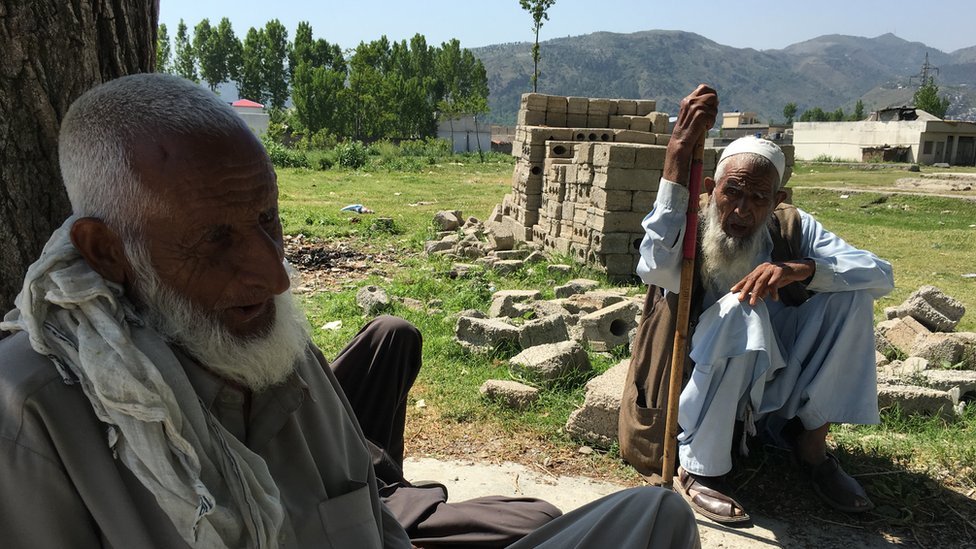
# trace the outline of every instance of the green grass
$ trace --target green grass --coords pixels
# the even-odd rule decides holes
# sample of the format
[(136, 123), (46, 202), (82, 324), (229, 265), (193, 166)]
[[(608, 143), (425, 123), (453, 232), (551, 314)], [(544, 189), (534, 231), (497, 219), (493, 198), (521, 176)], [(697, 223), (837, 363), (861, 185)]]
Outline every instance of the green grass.
[[(365, 253), (387, 252), (399, 258), (394, 268), (377, 269), (367, 280), (341, 285), (338, 289), (305, 296), (304, 301), (313, 329), (335, 319), (344, 321), (340, 331), (314, 330), (314, 339), (328, 357), (333, 357), (367, 320), (355, 305), (355, 291), (367, 282), (383, 286), (392, 296), (409, 297), (425, 303), (440, 299), (439, 305), (418, 312), (396, 303), (392, 312), (416, 324), (424, 335), (424, 367), (410, 399), (423, 399), (440, 421), (498, 433), (530, 432), (541, 441), (571, 449), (579, 444), (562, 431), (569, 414), (582, 403), (585, 381), (627, 356), (623, 349), (608, 357), (591, 352), (595, 373), (568, 380), (543, 393), (541, 400), (525, 412), (514, 412), (480, 401), (477, 388), (487, 379), (509, 377), (506, 361), (512, 351), (473, 356), (452, 340), (457, 312), (468, 308), (487, 310), (494, 290), (533, 288), (551, 298), (554, 287), (578, 276), (606, 280), (578, 265), (571, 274), (550, 275), (544, 262), (504, 277), (484, 270), (464, 279), (449, 278), (450, 262), (441, 257), (427, 258), (422, 252), (423, 242), (434, 234), (430, 219), (439, 210), (458, 210), (483, 220), (510, 190), (513, 162), (495, 157), (483, 164), (470, 156), (458, 162), (441, 162), (419, 171), (400, 172), (382, 169), (313, 171), (300, 169), (279, 169), (282, 217), (286, 234), (304, 234), (334, 245), (341, 243)], [(880, 320), (883, 307), (897, 304), (922, 284), (934, 284), (976, 311), (976, 280), (960, 275), (976, 271), (976, 202), (929, 196), (885, 195), (877, 191), (910, 174), (901, 170), (853, 171), (842, 167), (798, 165), (793, 179), (794, 203), (815, 215), (829, 229), (856, 246), (866, 248), (893, 262), (897, 289), (876, 304), (876, 315)], [(891, 467), (892, 463), (962, 489), (976, 485), (973, 467), (976, 457), (976, 412), (954, 421), (903, 417), (896, 412), (885, 412), (882, 425), (874, 427), (838, 427), (833, 437), (844, 452), (864, 454)], [(371, 221), (379, 216), (393, 218), (395, 231), (370, 230)], [(377, 213), (364, 215), (338, 211), (342, 206), (360, 202)], [(976, 332), (976, 316), (970, 311), (958, 329)], [(609, 468), (620, 467), (613, 448), (601, 458)], [(857, 188), (870, 190), (856, 193), (811, 187)], [(563, 256), (550, 263), (569, 262)]]

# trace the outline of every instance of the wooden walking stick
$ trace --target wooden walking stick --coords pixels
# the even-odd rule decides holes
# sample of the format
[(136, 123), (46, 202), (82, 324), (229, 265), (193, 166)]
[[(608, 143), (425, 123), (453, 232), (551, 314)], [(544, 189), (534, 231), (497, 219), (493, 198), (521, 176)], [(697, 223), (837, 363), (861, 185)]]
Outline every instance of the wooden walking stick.
[(705, 132), (695, 146), (691, 163), (688, 188), (689, 192), (689, 200), (686, 218), (686, 228), (683, 241), (683, 255), (676, 324), (670, 374), (664, 445), (662, 478), (665, 486), (672, 486), (677, 447), (678, 407), (688, 343), (687, 342), (697, 240), (699, 196), (702, 182)]

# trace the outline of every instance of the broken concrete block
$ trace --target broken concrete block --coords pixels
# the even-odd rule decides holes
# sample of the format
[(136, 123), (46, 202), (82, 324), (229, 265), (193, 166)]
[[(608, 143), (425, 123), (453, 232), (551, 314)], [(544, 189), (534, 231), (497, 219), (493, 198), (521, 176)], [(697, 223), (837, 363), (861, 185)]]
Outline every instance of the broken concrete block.
[(577, 341), (564, 341), (559, 343), (540, 345), (526, 349), (511, 359), (509, 363), (513, 371), (528, 378), (544, 382), (550, 382), (566, 376), (571, 373), (588, 371), (592, 368), (587, 353)]
[(908, 308), (909, 314), (932, 331), (948, 332), (954, 330), (959, 321), (965, 313), (965, 307), (962, 303), (946, 294), (934, 286), (927, 285), (921, 287), (908, 297), (903, 305)]
[(583, 338), (589, 342), (590, 348), (596, 351), (609, 351), (620, 345), (628, 343), (628, 334), (637, 324), (636, 317), (640, 312), (639, 306), (633, 301), (624, 301), (585, 315), (581, 317), (580, 322), (583, 329)]
[(560, 303), (565, 309), (574, 314), (586, 314), (594, 312), (627, 299), (623, 292), (615, 289), (603, 290), (590, 290), (583, 294), (577, 294), (564, 299)]
[(591, 444), (605, 448), (611, 446), (617, 439), (619, 410), (630, 359), (625, 359), (601, 375), (589, 381), (586, 385), (586, 391), (583, 405), (571, 414), (566, 425), (566, 432)]
[(903, 378), (908, 378), (917, 375), (921, 372), (929, 368), (929, 363), (926, 359), (918, 357), (910, 357), (902, 361), (895, 360), (884, 368), (886, 374)]
[(499, 223), (491, 222), (485, 226), (488, 230), (488, 242), (491, 249), (498, 251), (511, 250), (515, 244), (515, 232), (503, 222)]
[(492, 269), (496, 272), (503, 275), (513, 273), (524, 266), (524, 260), (498, 260), (492, 264)]
[(971, 401), (976, 400), (976, 371), (964, 370), (943, 370), (935, 369), (933, 370), (927, 370), (921, 373), (921, 377), (924, 378), (929, 386), (934, 389), (948, 391), (953, 400), (956, 405), (961, 401)]
[(486, 380), (479, 389), (479, 391), (483, 398), (501, 403), (509, 408), (521, 411), (526, 409), (539, 399), (539, 389), (515, 381), (507, 380)]
[(547, 272), (551, 274), (569, 274), (572, 270), (572, 266), (564, 264), (551, 264), (547, 266)]
[(524, 349), (540, 345), (560, 342), (569, 340), (569, 336), (567, 326), (563, 315), (557, 314), (536, 319), (525, 322), (520, 328), (519, 341), (520, 346)]
[(518, 328), (501, 320), (495, 319), (483, 319), (463, 316), (458, 318), (455, 328), (455, 337), (459, 344), (473, 352), (489, 352), (504, 344), (510, 344), (514, 346), (518, 345), (519, 332)]
[(357, 292), (356, 299), (357, 305), (363, 310), (366, 315), (372, 316), (386, 309), (390, 306), (390, 300), (385, 290), (377, 286), (371, 285), (362, 288)]
[(882, 347), (885, 343), (903, 354), (908, 355), (914, 346), (917, 337), (932, 333), (911, 316), (879, 322), (876, 328), (876, 341), (878, 345), (878, 350), (885, 354), (886, 349)]
[(458, 229), (462, 224), (461, 211), (439, 211), (434, 216), (433, 221), (436, 228), (441, 231), (453, 231)]
[(556, 301), (535, 301), (531, 305), (538, 318), (541, 318), (554, 315), (566, 316), (572, 316), (571, 313)]
[(539, 263), (545, 261), (546, 257), (544, 253), (538, 250), (534, 250), (529, 253), (524, 259), (525, 264)]
[(954, 403), (948, 392), (935, 389), (904, 385), (898, 385), (878, 384), (878, 400), (879, 408), (886, 409), (897, 406), (904, 412), (908, 414), (919, 413), (937, 415), (948, 418), (955, 415)]
[[(541, 292), (534, 290), (504, 290), (493, 293), (492, 300), (488, 315), (493, 318), (502, 317), (511, 317), (509, 318), (521, 317), (527, 310), (531, 310), (529, 303), (541, 299)], [(516, 305), (523, 305), (523, 307), (516, 307)]]
[(924, 358), (936, 366), (953, 365), (961, 361), (965, 347), (964, 343), (953, 334), (941, 333), (932, 333), (927, 335), (923, 335), (918, 337), (911, 351), (910, 355)]
[(474, 260), (485, 256), (486, 252), (478, 245), (471, 246), (464, 246), (460, 248), (459, 253), (460, 256), (467, 259)]
[(457, 242), (455, 242), (440, 240), (431, 240), (425, 242), (425, 254), (430, 255), (452, 251)]
[(515, 259), (520, 260), (524, 260), (529, 254), (528, 250), (522, 249), (516, 250), (499, 250), (495, 252), (496, 257), (500, 260), (511, 260)]
[(568, 297), (577, 294), (583, 293), (590, 290), (596, 289), (599, 285), (597, 281), (586, 279), (574, 279), (569, 281), (564, 285), (556, 287), (554, 291), (557, 298)]

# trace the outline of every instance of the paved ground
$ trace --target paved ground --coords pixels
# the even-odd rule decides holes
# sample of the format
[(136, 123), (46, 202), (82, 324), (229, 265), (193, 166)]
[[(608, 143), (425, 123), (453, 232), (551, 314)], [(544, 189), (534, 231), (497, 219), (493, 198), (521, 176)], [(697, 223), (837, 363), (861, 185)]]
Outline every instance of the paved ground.
[[(566, 512), (625, 487), (616, 484), (580, 477), (558, 477), (514, 463), (488, 464), (465, 461), (443, 461), (427, 458), (408, 458), (405, 462), (405, 477), (414, 480), (438, 480), (449, 488), (449, 501), (458, 501), (488, 495), (528, 496), (545, 499)], [(775, 547), (798, 548), (878, 548), (896, 546), (875, 534), (838, 524), (809, 520), (802, 524), (793, 524), (753, 514), (753, 525), (742, 528), (726, 528), (699, 516), (698, 521), (703, 548), (764, 548)]]

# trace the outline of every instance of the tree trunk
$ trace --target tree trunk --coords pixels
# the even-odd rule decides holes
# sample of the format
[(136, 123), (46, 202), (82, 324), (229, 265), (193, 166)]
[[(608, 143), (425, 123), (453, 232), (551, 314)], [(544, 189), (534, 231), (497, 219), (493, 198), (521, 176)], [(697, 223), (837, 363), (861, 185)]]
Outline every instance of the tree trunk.
[(49, 236), (71, 212), (59, 173), (57, 147), (59, 126), (71, 103), (86, 90), (102, 82), (128, 74), (152, 71), (154, 67), (158, 0), (0, 0), (0, 163), (0, 316), (12, 307), (28, 267), (38, 256)]

